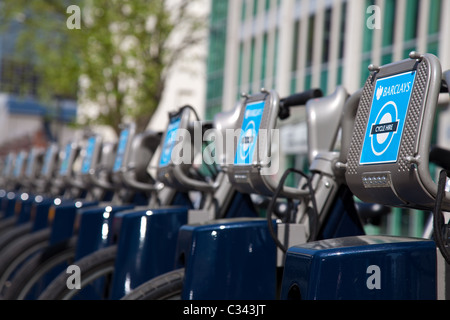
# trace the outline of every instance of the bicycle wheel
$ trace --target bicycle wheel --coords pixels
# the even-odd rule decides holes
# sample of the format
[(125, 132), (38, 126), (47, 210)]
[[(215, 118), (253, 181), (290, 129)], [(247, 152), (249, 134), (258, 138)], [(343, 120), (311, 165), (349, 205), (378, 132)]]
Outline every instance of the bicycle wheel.
[(181, 295), (184, 281), (185, 268), (180, 268), (182, 269), (177, 269), (159, 276), (151, 280), (146, 282), (135, 289), (121, 299), (122, 300), (177, 300), (181, 299)]
[(4, 299), (11, 300), (23, 300), (27, 298), (28, 294), (34, 290), (41, 291), (41, 288), (36, 288), (34, 287), (40, 285), (40, 281), (56, 267), (60, 266), (64, 263), (68, 264), (72, 263), (75, 255), (76, 241), (76, 237), (72, 237), (72, 238), (59, 244), (48, 247), (41, 252), (25, 262), (12, 278), (10, 287), (5, 289)]
[(16, 217), (14, 216), (12, 217), (5, 218), (1, 220), (0, 221), (0, 234), (2, 234), (6, 232), (9, 229), (15, 226), (16, 222)]
[(27, 259), (47, 246), (51, 230), (49, 228), (24, 236), (3, 249), (0, 261), (0, 293), (3, 293), (4, 289), (11, 285), (10, 278), (14, 271)]
[[(103, 277), (111, 277), (114, 271), (115, 260), (118, 246), (114, 245), (109, 247), (99, 250), (75, 262), (75, 263), (80, 269), (81, 279), (80, 284), (81, 290), (73, 289), (69, 289), (67, 285), (67, 280), (70, 275), (64, 272), (58, 275), (47, 287), (38, 298), (40, 300), (69, 300), (77, 296), (84, 289), (89, 285)], [(107, 284), (102, 284), (102, 294), (107, 295), (108, 282)]]
[(27, 223), (10, 228), (0, 236), (0, 256), (4, 255), (3, 254), (3, 250), (6, 249), (4, 248), (14, 241), (19, 238), (31, 232), (32, 228), (32, 223), (30, 222), (28, 223)]

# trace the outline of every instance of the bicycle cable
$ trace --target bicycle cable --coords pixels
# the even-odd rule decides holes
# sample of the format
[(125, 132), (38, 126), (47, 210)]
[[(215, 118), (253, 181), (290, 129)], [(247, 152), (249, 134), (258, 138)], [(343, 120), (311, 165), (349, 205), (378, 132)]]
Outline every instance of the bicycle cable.
[(287, 248), (278, 238), (273, 227), (273, 224), (271, 220), (271, 216), (273, 212), (276, 201), (284, 185), (285, 181), (287, 177), (290, 173), (296, 173), (302, 176), (307, 179), (308, 188), (310, 193), (311, 202), (313, 207), (313, 211), (309, 211), (310, 227), (310, 235), (307, 241), (312, 241), (316, 239), (317, 229), (318, 216), (318, 212), (317, 205), (314, 192), (312, 185), (311, 178), (303, 172), (299, 170), (292, 168), (288, 168), (283, 174), (277, 187), (272, 198), (269, 203), (266, 216), (267, 218), (268, 228), (271, 236), (275, 242), (278, 248), (279, 248), (285, 253), (287, 252)]
[[(447, 247), (448, 237), (448, 226), (445, 222), (441, 211), (441, 207), (442, 203), (445, 193), (445, 187), (448, 175), (450, 172), (444, 169), (439, 172), (438, 187), (433, 215), (433, 219), (434, 237), (437, 245), (441, 253), (448, 264), (450, 264), (450, 253)], [(442, 226), (444, 226), (446, 239), (444, 241), (442, 234)]]
[[(211, 175), (211, 177), (214, 181), (216, 178), (218, 173), (216, 169), (217, 168), (212, 169), (210, 164), (203, 162), (202, 163), (202, 164), (206, 171), (208, 171)], [(200, 118), (194, 107), (188, 104), (182, 106), (178, 112), (181, 113), (184, 109), (188, 109), (194, 114), (195, 120), (199, 122)], [(193, 166), (192, 168), (197, 177), (198, 178), (204, 181), (208, 181), (205, 179), (207, 179), (205, 175), (201, 172), (200, 168), (197, 168)]]
[(187, 104), (187, 105), (182, 106), (179, 111), (181, 113), (184, 109), (188, 109), (192, 111), (196, 119), (196, 121), (200, 121), (200, 119), (195, 109), (195, 108), (190, 105)]

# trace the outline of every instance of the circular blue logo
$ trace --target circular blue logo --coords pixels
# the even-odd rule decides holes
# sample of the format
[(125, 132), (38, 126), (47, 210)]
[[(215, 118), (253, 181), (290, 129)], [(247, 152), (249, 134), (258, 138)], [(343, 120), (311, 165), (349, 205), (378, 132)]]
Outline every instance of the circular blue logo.
[(398, 117), (398, 110), (397, 106), (393, 101), (389, 101), (381, 108), (372, 126), (370, 134), (371, 140), (371, 145), (373, 153), (378, 156), (381, 155), (388, 149), (397, 130), (399, 122)]

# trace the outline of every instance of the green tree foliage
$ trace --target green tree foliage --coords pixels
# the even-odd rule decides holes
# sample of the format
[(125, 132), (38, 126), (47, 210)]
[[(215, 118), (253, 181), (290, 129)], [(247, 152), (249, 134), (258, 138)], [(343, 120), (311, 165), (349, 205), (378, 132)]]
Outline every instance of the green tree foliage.
[[(11, 21), (21, 25), (17, 46), (17, 56), (33, 62), (40, 76), (39, 89), (41, 99), (53, 99), (57, 97), (76, 97), (84, 105), (89, 102), (98, 107), (98, 111), (85, 119), (83, 124), (93, 123), (109, 125), (118, 133), (120, 123), (128, 117), (136, 122), (139, 130), (145, 128), (158, 105), (164, 91), (167, 75), (174, 63), (178, 59), (185, 58), (186, 50), (204, 40), (205, 22), (208, 20), (193, 13), (192, 7), (199, 5), (197, 0), (26, 0), (0, 1), (0, 23), (6, 33)], [(80, 9), (80, 15), (67, 9), (73, 5)]]

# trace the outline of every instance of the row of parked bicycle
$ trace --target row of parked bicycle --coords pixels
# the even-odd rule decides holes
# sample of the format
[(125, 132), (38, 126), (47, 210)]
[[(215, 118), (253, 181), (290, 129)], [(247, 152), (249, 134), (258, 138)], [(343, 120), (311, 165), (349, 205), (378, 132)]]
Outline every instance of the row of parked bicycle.
[[(449, 94), (450, 71), (443, 72), (437, 56), (413, 53), (407, 59), (380, 67), (370, 66), (371, 73), (362, 89), (350, 95), (342, 86), (326, 97), (318, 88), (282, 98), (273, 89), (244, 97), (232, 111), (218, 113), (212, 121), (201, 121), (192, 106), (184, 106), (170, 113), (167, 130), (163, 133), (151, 131), (137, 132), (133, 123), (124, 125), (117, 143), (105, 142), (100, 135), (88, 135), (63, 146), (51, 145), (45, 150), (35, 148), (5, 157), (1, 179), (0, 258), (0, 298), (5, 299), (112, 299), (139, 300), (168, 299), (209, 299), (445, 299), (446, 277), (437, 266), (450, 261), (447, 245), (447, 227), (442, 210), (450, 210), (450, 197), (445, 190), (446, 175), (450, 159), (446, 150), (429, 146), (439, 94)], [(277, 119), (289, 117), (290, 107), (306, 106), (309, 173), (291, 167), (278, 176), (272, 143), (277, 142)], [(361, 216), (385, 214), (391, 206), (416, 208), (433, 212), (435, 232), (432, 239), (365, 235)], [(439, 180), (429, 174), (430, 161), (443, 168)], [(297, 187), (285, 186), (290, 174), (300, 176)]]

